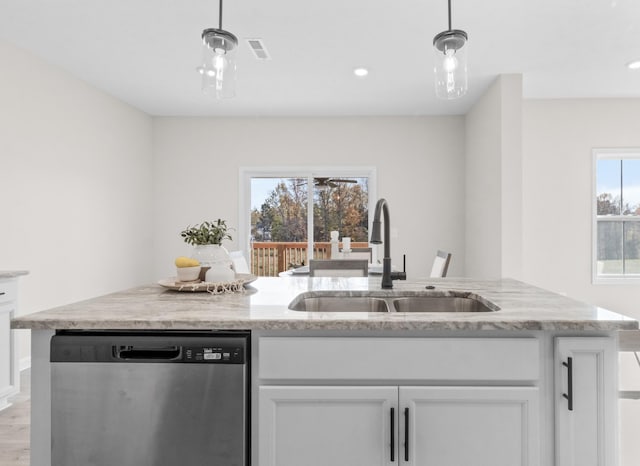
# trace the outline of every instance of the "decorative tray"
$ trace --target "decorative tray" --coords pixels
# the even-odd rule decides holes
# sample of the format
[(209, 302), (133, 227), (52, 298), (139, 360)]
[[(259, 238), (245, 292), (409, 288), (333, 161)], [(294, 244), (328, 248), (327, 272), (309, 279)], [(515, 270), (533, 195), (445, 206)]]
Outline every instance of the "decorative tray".
[(177, 277), (173, 277), (165, 279), (159, 280), (158, 284), (171, 290), (186, 292), (208, 292), (212, 294), (220, 294), (241, 291), (244, 286), (256, 280), (258, 277), (252, 274), (236, 274), (235, 280), (224, 282), (207, 282), (199, 280), (184, 282), (177, 281)]

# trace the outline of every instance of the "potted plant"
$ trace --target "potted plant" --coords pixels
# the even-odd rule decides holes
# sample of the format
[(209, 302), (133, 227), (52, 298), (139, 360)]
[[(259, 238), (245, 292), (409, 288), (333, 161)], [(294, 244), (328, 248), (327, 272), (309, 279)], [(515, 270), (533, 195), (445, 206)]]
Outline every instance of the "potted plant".
[(223, 265), (230, 268), (232, 263), (227, 251), (222, 245), (222, 241), (227, 240), (233, 240), (229, 232), (233, 229), (228, 227), (226, 221), (218, 218), (216, 221), (207, 221), (193, 226), (189, 226), (184, 230), (180, 234), (186, 243), (194, 246), (193, 258), (198, 260), (203, 267), (212, 267), (215, 265)]
[(206, 221), (201, 224), (190, 226), (181, 232), (181, 235), (186, 243), (196, 246), (203, 245), (221, 245), (224, 239), (233, 240), (229, 232), (231, 229), (227, 225), (225, 220), (219, 219), (214, 222)]

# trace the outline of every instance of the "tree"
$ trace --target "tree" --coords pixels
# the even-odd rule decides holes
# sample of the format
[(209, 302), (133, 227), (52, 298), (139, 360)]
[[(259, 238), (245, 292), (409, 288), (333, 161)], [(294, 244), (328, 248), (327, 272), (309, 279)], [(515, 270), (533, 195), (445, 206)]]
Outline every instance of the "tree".
[(299, 242), (306, 241), (307, 235), (307, 199), (306, 188), (295, 179), (289, 180), (289, 185), (283, 181), (279, 183), (271, 194), (269, 200), (274, 210), (275, 215), (273, 221), (272, 236), (271, 240), (278, 242)]
[(597, 196), (597, 215), (620, 215), (620, 200), (619, 196), (614, 197), (609, 193), (603, 193)]
[(252, 235), (255, 240), (262, 241), (267, 241), (271, 239), (272, 233), (272, 228), (274, 221), (275, 214), (274, 209), (269, 202), (264, 202), (261, 207), (260, 211), (254, 209), (251, 214)]
[[(326, 190), (314, 189), (314, 206), (313, 211), (314, 241), (330, 241), (330, 231), (337, 230), (342, 237), (350, 236), (353, 241), (364, 242), (368, 241), (368, 180), (364, 178), (355, 183), (340, 183)], [(252, 234), (254, 239), (260, 241), (289, 242), (303, 242), (307, 240), (307, 216), (308, 194), (307, 179), (295, 179), (281, 180), (262, 204), (259, 212), (256, 208), (252, 212)]]
[(338, 183), (336, 187), (324, 190), (317, 190), (314, 205), (314, 237), (316, 241), (330, 241), (330, 231), (335, 230), (339, 231), (341, 237), (350, 236), (353, 241), (364, 242), (368, 241), (368, 198), (367, 179), (360, 179), (358, 184), (344, 183)]

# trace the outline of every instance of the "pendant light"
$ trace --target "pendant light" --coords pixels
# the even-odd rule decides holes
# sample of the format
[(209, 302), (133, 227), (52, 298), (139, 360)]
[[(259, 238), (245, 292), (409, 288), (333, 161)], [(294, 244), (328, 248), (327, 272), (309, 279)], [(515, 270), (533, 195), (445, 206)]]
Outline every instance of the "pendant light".
[(202, 65), (196, 69), (202, 76), (202, 91), (206, 94), (211, 95), (218, 99), (231, 98), (235, 96), (236, 67), (235, 58), (235, 54), (237, 50), (238, 40), (235, 35), (222, 29), (222, 0), (219, 0), (219, 28), (207, 28), (202, 32), (203, 50), (203, 58)]
[(451, 0), (448, 0), (448, 30), (441, 32), (434, 37), (433, 41), (435, 56), (435, 64), (434, 68), (435, 76), (435, 87), (437, 96), (444, 99), (455, 99), (463, 96), (467, 91), (467, 52), (468, 46), (466, 46), (468, 37), (466, 32), (461, 30), (456, 30), (451, 28)]

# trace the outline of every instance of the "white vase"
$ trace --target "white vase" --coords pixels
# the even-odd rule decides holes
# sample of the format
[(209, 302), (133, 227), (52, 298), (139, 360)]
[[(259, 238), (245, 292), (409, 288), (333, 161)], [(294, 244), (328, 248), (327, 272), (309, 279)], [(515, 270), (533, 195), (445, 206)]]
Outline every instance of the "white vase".
[(198, 260), (202, 267), (211, 267), (215, 264), (221, 263), (231, 268), (232, 261), (227, 251), (223, 246), (216, 244), (210, 244), (208, 245), (195, 245), (194, 250), (192, 254), (192, 258)]
[(231, 268), (231, 266), (226, 264), (222, 262), (216, 262), (206, 271), (205, 278), (205, 282), (214, 282), (216, 283), (233, 281), (235, 278), (235, 272)]

